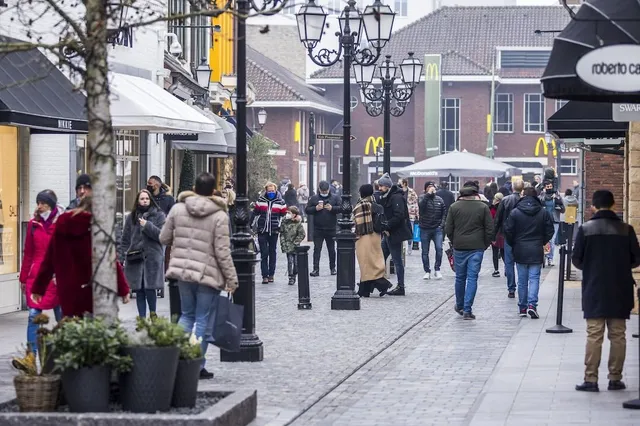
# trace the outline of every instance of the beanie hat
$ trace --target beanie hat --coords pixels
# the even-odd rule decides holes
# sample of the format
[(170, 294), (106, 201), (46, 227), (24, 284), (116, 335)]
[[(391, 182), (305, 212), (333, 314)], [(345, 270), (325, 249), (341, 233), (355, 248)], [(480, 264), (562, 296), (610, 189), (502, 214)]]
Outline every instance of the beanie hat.
[(329, 190), (330, 186), (329, 182), (322, 180), (324, 181), (320, 181), (318, 187), (320, 191), (325, 191)]
[(378, 185), (381, 186), (389, 187), (389, 188), (393, 186), (393, 182), (389, 176), (389, 175), (385, 173), (378, 181)]
[(360, 197), (365, 198), (373, 195), (374, 191), (373, 185), (369, 184), (363, 184), (359, 189)]
[(463, 187), (474, 187), (479, 193), (479, 185), (474, 181), (468, 181), (464, 183)]
[(425, 184), (424, 189), (426, 190), (430, 187), (432, 187), (430, 186), (436, 187), (436, 186), (435, 182), (431, 181), (427, 181)]
[(53, 191), (49, 190), (44, 190), (37, 194), (36, 198), (36, 202), (46, 204), (50, 206), (52, 210), (57, 206), (57, 197), (55, 193)]
[(77, 177), (75, 190), (79, 189), (82, 186), (87, 186), (85, 187), (91, 188), (91, 177), (87, 174), (82, 174)]

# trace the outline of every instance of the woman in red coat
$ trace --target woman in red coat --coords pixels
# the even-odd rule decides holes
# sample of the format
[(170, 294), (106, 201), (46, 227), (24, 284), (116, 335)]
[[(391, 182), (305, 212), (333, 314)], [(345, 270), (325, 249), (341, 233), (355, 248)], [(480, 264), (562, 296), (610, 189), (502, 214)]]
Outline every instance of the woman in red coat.
[[(493, 255), (493, 259), (494, 271), (492, 275), (494, 277), (500, 277), (499, 266), (499, 259), (504, 259), (504, 237), (499, 231), (496, 235), (496, 241), (491, 243)], [(502, 193), (499, 192), (494, 195), (492, 203), (490, 207), (490, 211), (492, 216), (494, 220), (497, 213), (498, 208), (504, 196)]]
[[(91, 200), (88, 196), (83, 198), (78, 208), (67, 212), (59, 217), (45, 257), (42, 262), (32, 288), (32, 299), (38, 302), (46, 297), (49, 280), (55, 275), (58, 295), (64, 317), (80, 317), (87, 313), (93, 313), (93, 306), (91, 278), (92, 278), (91, 215)], [(122, 298), (123, 303), (128, 303), (130, 290), (123, 273), (121, 265), (116, 260), (117, 272), (118, 296)]]
[(27, 331), (27, 341), (30, 348), (35, 352), (37, 351), (37, 325), (33, 323), (33, 319), (44, 310), (53, 310), (57, 322), (62, 318), (55, 283), (51, 279), (47, 284), (46, 296), (38, 303), (31, 299), (31, 295), (34, 281), (46, 252), (58, 218), (64, 211), (63, 207), (57, 205), (57, 196), (52, 190), (44, 190), (36, 196), (37, 207), (34, 216), (28, 223), (23, 258), (19, 280), (23, 289), (26, 293), (26, 299), (29, 312)]

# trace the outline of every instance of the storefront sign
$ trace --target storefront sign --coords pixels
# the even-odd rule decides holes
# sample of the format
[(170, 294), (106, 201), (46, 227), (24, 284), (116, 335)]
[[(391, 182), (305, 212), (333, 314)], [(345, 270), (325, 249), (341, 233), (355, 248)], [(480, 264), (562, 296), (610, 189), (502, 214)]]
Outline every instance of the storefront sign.
[(163, 137), (165, 141), (198, 141), (199, 139), (199, 134), (195, 133), (165, 133)]
[(373, 154), (377, 154), (375, 153), (378, 152), (378, 149), (384, 147), (384, 138), (382, 137), (376, 137), (378, 138), (371, 136), (373, 137), (369, 137), (365, 146), (365, 155), (369, 155), (371, 151), (371, 148), (373, 148)]
[[(537, 140), (537, 142), (535, 146), (534, 154), (537, 158), (540, 154), (540, 149), (542, 146), (544, 156), (548, 156), (548, 153), (549, 149), (546, 143), (545, 138), (541, 137)], [(553, 151), (553, 156), (555, 157), (557, 156), (556, 141), (552, 139), (551, 144)]]
[(576, 72), (579, 78), (586, 83), (596, 88), (612, 92), (627, 93), (636, 92), (640, 91), (640, 45), (623, 44), (604, 47), (591, 51), (579, 59), (576, 65)]
[(58, 128), (60, 129), (73, 130), (72, 121), (70, 120), (58, 120)]
[(613, 112), (613, 121), (618, 122), (623, 122), (640, 121), (640, 104), (612, 104)]

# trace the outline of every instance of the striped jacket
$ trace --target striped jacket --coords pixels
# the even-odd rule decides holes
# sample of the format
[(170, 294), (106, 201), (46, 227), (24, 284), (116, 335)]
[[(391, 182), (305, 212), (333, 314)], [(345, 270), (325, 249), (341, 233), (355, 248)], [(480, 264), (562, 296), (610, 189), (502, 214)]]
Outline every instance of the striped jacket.
[(258, 234), (274, 234), (279, 232), (282, 219), (287, 214), (287, 207), (280, 193), (276, 193), (276, 197), (272, 200), (267, 199), (265, 195), (261, 195), (255, 204), (251, 221)]

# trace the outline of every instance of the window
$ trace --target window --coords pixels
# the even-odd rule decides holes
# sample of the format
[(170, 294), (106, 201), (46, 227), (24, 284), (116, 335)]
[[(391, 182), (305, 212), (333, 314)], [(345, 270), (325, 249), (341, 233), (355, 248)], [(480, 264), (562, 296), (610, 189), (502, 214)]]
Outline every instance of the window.
[(135, 197), (140, 188), (140, 173), (139, 169), (140, 143), (141, 133), (138, 131), (132, 131), (118, 130), (116, 133), (116, 188), (117, 192), (116, 207), (116, 214), (120, 213), (124, 216), (131, 210), (135, 201)]
[(77, 135), (76, 138), (76, 176), (87, 173), (88, 152), (86, 146), (87, 144), (86, 135)]
[(307, 162), (305, 161), (299, 161), (299, 171), (298, 182), (301, 183), (306, 182), (308, 179), (308, 171)]
[(577, 175), (578, 173), (578, 158), (562, 158), (561, 161), (561, 174), (564, 175)]
[(346, 1), (338, 0), (325, 0), (320, 2), (325, 8), (325, 12), (331, 15), (340, 15), (346, 5)]
[(393, 11), (399, 16), (405, 17), (408, 16), (408, 0), (395, 0), (394, 4), (394, 8)]
[(495, 98), (494, 125), (494, 132), (513, 132), (513, 94), (509, 93), (497, 93)]
[(460, 177), (454, 177), (450, 175), (445, 181), (448, 185), (448, 189), (457, 195), (459, 193), (460, 189)]
[(529, 93), (524, 95), (524, 133), (543, 133), (545, 129), (544, 119), (545, 117), (545, 100), (542, 94), (531, 94)]
[[(185, 19), (176, 19), (174, 20), (168, 21), (168, 32), (176, 34), (180, 43), (184, 46), (187, 42), (187, 38), (188, 34), (186, 26), (188, 21)], [(186, 0), (169, 0), (168, 8), (169, 16), (174, 15), (185, 15), (188, 11), (187, 4)]]
[(339, 157), (338, 158), (338, 174), (342, 175), (343, 173), (343, 157), (341, 156)]
[(556, 99), (555, 102), (555, 111), (557, 111), (567, 104), (568, 102), (568, 100)]
[(545, 68), (548, 63), (550, 55), (550, 50), (500, 50), (500, 68)]
[(318, 180), (327, 180), (327, 164), (325, 163), (319, 163), (318, 176)]
[(208, 62), (209, 40), (207, 31), (201, 28), (210, 25), (210, 18), (206, 16), (199, 16), (191, 18), (191, 25), (201, 27), (199, 28), (191, 28), (191, 53), (190, 62), (193, 69), (197, 68), (200, 64), (203, 58)]
[(460, 99), (456, 98), (447, 98), (442, 100), (441, 129), (441, 153), (445, 153), (460, 149)]

